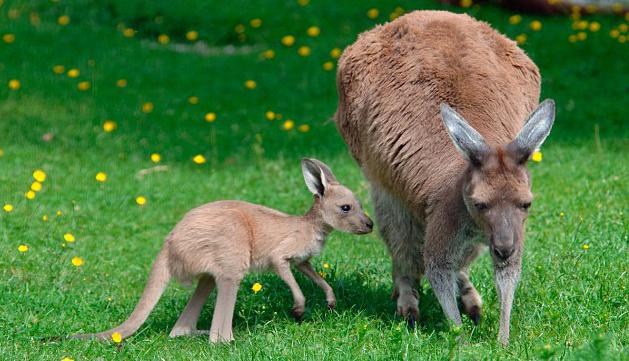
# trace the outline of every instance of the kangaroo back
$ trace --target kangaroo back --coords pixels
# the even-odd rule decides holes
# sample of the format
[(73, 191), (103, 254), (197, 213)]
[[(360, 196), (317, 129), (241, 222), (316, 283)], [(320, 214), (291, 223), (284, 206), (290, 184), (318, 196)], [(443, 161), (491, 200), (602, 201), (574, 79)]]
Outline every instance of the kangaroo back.
[(120, 333), (123, 338), (127, 338), (137, 331), (139, 327), (143, 324), (159, 300), (165, 289), (171, 277), (168, 267), (168, 251), (167, 247), (163, 247), (156, 259), (152, 267), (148, 282), (138, 303), (128, 319), (118, 326), (109, 330), (103, 332), (90, 334), (77, 334), (69, 337), (72, 338), (89, 339), (93, 338), (102, 339), (109, 339), (113, 333)]

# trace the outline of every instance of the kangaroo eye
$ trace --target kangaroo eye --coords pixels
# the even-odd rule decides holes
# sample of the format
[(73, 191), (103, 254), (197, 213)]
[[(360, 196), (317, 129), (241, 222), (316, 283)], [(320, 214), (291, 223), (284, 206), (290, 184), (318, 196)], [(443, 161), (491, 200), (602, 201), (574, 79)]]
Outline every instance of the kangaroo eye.
[(479, 211), (484, 211), (488, 209), (489, 207), (488, 203), (478, 202), (474, 204), (475, 208)]
[(524, 202), (519, 205), (520, 208), (524, 210), (528, 210), (530, 208), (531, 204), (531, 202)]
[(348, 213), (351, 209), (351, 205), (343, 205), (339, 207), (341, 208), (341, 209), (344, 213)]

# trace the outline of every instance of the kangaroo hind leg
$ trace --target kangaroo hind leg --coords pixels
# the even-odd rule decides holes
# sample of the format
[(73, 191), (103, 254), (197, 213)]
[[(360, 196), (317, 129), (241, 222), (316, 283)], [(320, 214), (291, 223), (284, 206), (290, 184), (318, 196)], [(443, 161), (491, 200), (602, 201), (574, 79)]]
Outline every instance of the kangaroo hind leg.
[(213, 277), (209, 275), (203, 275), (199, 280), (196, 289), (178, 319), (169, 336), (172, 337), (184, 336), (209, 333), (209, 331), (197, 331), (197, 323), (204, 304), (215, 286), (215, 282)]

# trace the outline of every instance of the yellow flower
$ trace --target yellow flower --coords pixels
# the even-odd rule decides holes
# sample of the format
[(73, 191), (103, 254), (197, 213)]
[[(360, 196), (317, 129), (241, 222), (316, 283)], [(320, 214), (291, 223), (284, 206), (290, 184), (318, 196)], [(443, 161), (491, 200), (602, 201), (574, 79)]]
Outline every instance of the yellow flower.
[(42, 183), (46, 180), (47, 176), (45, 172), (43, 170), (37, 169), (39, 170), (35, 170), (32, 175), (35, 180), (41, 183)]
[(95, 179), (99, 182), (105, 182), (107, 179), (107, 174), (103, 172), (98, 172), (95, 177)]
[(275, 118), (275, 113), (272, 111), (267, 111), (265, 114), (266, 119), (269, 120), (274, 120)]
[(254, 293), (256, 294), (264, 287), (259, 283), (257, 282), (253, 284), (251, 288)]
[(142, 206), (146, 204), (147, 200), (144, 196), (137, 196), (135, 200), (138, 205)]
[(197, 164), (204, 164), (206, 162), (206, 158), (203, 155), (199, 154), (193, 157), (193, 162)]
[(76, 256), (72, 258), (71, 262), (75, 267), (79, 267), (83, 265), (84, 264), (84, 260), (80, 257)]
[(161, 160), (161, 155), (157, 153), (152, 153), (150, 157), (151, 161), (155, 163), (159, 163)]
[(68, 69), (67, 76), (71, 78), (76, 78), (80, 75), (80, 71), (78, 69), (74, 68), (69, 70)]
[(82, 91), (84, 91), (88, 90), (91, 86), (90, 82), (88, 81), (83, 81), (78, 83), (77, 88)]
[(64, 240), (69, 243), (71, 243), (75, 242), (75, 238), (73, 234), (69, 233), (65, 233), (63, 236)]
[(289, 119), (287, 119), (283, 124), (283, 129), (288, 130), (290, 130), (294, 128), (294, 121)]
[(8, 34), (4, 34), (3, 37), (2, 36), (4, 42), (8, 44), (13, 43), (15, 40), (15, 35), (11, 33), (6, 33)]
[(61, 361), (74, 361), (74, 359), (68, 357), (64, 357)]
[(263, 51), (262, 56), (266, 59), (271, 59), (275, 57), (275, 53), (274, 50), (270, 49)]
[(530, 28), (534, 31), (538, 31), (542, 29), (542, 23), (540, 21), (536, 20), (535, 20), (530, 23)]
[(335, 59), (340, 57), (341, 53), (341, 49), (339, 48), (333, 48), (330, 52), (330, 56)]
[(42, 217), (42, 221), (45, 222), (47, 222), (49, 218), (48, 215), (43, 215)]
[(165, 45), (169, 43), (170, 41), (170, 39), (168, 35), (164, 34), (160, 34), (157, 39), (159, 43)]
[(330, 265), (326, 262), (327, 263), (323, 263), (323, 268), (328, 269), (330, 268)]
[(625, 43), (627, 39), (628, 38), (624, 35), (620, 35), (618, 38), (618, 41), (621, 43)]
[(334, 63), (332, 61), (328, 61), (323, 64), (323, 69), (326, 71), (331, 71), (334, 67)]
[(188, 97), (188, 102), (193, 105), (195, 105), (199, 103), (199, 98), (196, 96), (192, 96)]
[(513, 15), (512, 14), (509, 18), (509, 23), (513, 25), (519, 24), (520, 23), (522, 19), (521, 15), (517, 14)]
[(307, 124), (303, 124), (298, 127), (298, 131), (304, 133), (309, 131), (310, 130), (310, 126)]
[(244, 84), (247, 89), (255, 89), (257, 85), (257, 83), (253, 80), (246, 80)]
[(122, 335), (118, 332), (113, 332), (111, 336), (113, 342), (116, 343), (120, 343), (122, 340)]
[(125, 28), (122, 32), (123, 36), (129, 38), (133, 37), (135, 34), (135, 30), (134, 30), (131, 28)]
[(116, 86), (120, 88), (123, 88), (127, 86), (127, 80), (125, 79), (118, 79), (116, 82)]
[(464, 8), (468, 8), (472, 6), (473, 4), (472, 0), (460, 0), (460, 6)]
[(142, 112), (147, 113), (147, 114), (152, 112), (154, 109), (154, 104), (151, 102), (144, 102), (142, 106)]
[(628, 31), (629, 30), (629, 26), (628, 25), (623, 23), (623, 24), (618, 25), (618, 30), (623, 33)]
[(576, 34), (578, 40), (582, 41), (586, 39), (587, 37), (587, 33), (586, 33), (582, 31), (580, 32), (578, 32), (577, 35)]
[(560, 212), (559, 216), (563, 218), (565, 215), (566, 214), (562, 211), (563, 212)]
[(320, 28), (317, 26), (312, 26), (308, 28), (307, 31), (308, 36), (313, 37), (318, 37), (316, 36), (320, 35)]
[(25, 196), (28, 200), (32, 200), (36, 197), (36, 193), (34, 191), (30, 190), (25, 193)]
[(287, 35), (283, 37), (282, 36), (281, 42), (284, 46), (289, 47), (291, 47), (295, 42), (295, 37), (292, 35)]
[(56, 216), (61, 216), (64, 214), (59, 210), (56, 211)]
[(527, 39), (527, 35), (525, 34), (518, 34), (520, 35), (516, 36), (516, 42), (520, 45), (524, 44), (525, 43)]
[(0, 157), (4, 156), (4, 151), (1, 147), (0, 150)]
[(584, 250), (588, 250), (590, 248), (589, 244), (586, 243), (582, 245), (582, 249)]
[(67, 15), (61, 15), (63, 16), (59, 16), (57, 20), (58, 24), (64, 26), (68, 25), (70, 22), (70, 17)]
[(111, 120), (106, 120), (103, 124), (103, 130), (108, 133), (114, 131), (117, 127), (117, 125), (115, 121)]
[(372, 8), (367, 11), (367, 17), (371, 19), (373, 19), (377, 18), (379, 14), (379, 10), (376, 8)]
[(568, 36), (568, 41), (572, 43), (574, 43), (578, 40), (577, 39), (576, 35), (573, 34)]
[(198, 32), (194, 30), (191, 30), (187, 32), (186, 35), (185, 34), (187, 40), (191, 41), (195, 41), (198, 39), (199, 35), (199, 33)]
[(310, 0), (297, 0), (298, 4), (301, 6), (307, 6), (309, 4)]
[(55, 65), (53, 68), (53, 72), (56, 74), (61, 74), (65, 72), (65, 67), (62, 65)]
[(258, 18), (255, 18), (250, 20), (250, 24), (252, 28), (259, 28), (262, 24), (262, 20)]
[(298, 54), (303, 57), (309, 56), (311, 53), (311, 49), (307, 46), (302, 46), (298, 48)]
[(8, 213), (12, 212), (14, 208), (12, 204), (8, 204), (8, 203), (3, 206), (3, 210), (7, 213)]
[(242, 24), (237, 24), (234, 29), (234, 31), (238, 34), (243, 34), (245, 31), (245, 26)]
[(532, 153), (531, 159), (535, 162), (541, 162), (542, 160), (542, 152), (540, 151), (536, 151)]
[(34, 181), (31, 185), (30, 189), (36, 192), (39, 192), (42, 188), (42, 183), (38, 182), (39, 181)]
[(30, 248), (26, 245), (23, 244), (18, 246), (18, 251), (22, 253), (27, 252), (29, 249)]
[(9, 89), (14, 90), (18, 90), (21, 86), (21, 84), (19, 80), (15, 79), (11, 79), (8, 83), (8, 85)]
[(206, 113), (204, 118), (206, 122), (214, 122), (217, 118), (216, 114), (213, 112), (208, 112), (210, 113)]

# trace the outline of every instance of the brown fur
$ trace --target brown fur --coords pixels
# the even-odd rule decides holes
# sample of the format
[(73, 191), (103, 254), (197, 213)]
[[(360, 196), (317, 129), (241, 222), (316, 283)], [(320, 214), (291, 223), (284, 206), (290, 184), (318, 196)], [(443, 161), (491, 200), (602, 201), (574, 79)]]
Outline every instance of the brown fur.
[[(461, 323), (454, 299), (456, 281), (466, 292), (463, 298), (464, 310), (476, 323), (480, 315), (481, 299), (468, 278), (468, 268), (485, 244), (492, 244), (494, 250), (513, 251), (514, 255), (505, 261), (496, 259), (497, 285), (500, 291), (507, 282), (514, 285), (503, 294), (512, 293), (519, 275), (523, 226), (526, 215), (519, 206), (531, 200), (529, 176), (522, 158), (528, 159), (529, 142), (520, 142), (527, 147), (506, 145), (515, 138), (538, 103), (540, 92), (540, 75), (536, 66), (515, 43), (495, 31), (487, 24), (464, 15), (440, 11), (415, 11), (360, 35), (357, 41), (345, 50), (339, 62), (337, 78), (339, 101), (336, 119), (338, 129), (371, 184), (378, 224), (393, 259), (393, 275), (399, 313), (413, 321), (418, 315), (416, 286), (425, 272), (447, 316), (457, 324)], [(479, 158), (468, 161), (456, 150), (444, 126), (439, 106), (443, 103), (450, 105), (481, 135), (477, 137), (484, 151), (473, 153)], [(508, 341), (508, 320), (501, 318), (501, 341)], [(475, 202), (488, 202), (489, 212), (475, 212)], [(501, 222), (505, 211), (512, 215), (502, 228), (494, 226)], [(512, 239), (504, 239), (510, 228), (515, 230)]]
[[(290, 270), (290, 265), (295, 264), (297, 268), (324, 290), (330, 308), (334, 308), (336, 300), (332, 289), (310, 265), (309, 259), (319, 253), (324, 245), (326, 236), (334, 229), (359, 234), (371, 233), (373, 223), (364, 213), (360, 204), (349, 189), (338, 183), (326, 165), (314, 159), (303, 159), (302, 164), (305, 179), (309, 189), (314, 193), (314, 205), (304, 216), (291, 216), (267, 207), (239, 201), (218, 201), (201, 206), (188, 212), (169, 234), (153, 266), (150, 277), (141, 299), (129, 318), (120, 326), (101, 333), (73, 336), (77, 338), (92, 338), (109, 339), (114, 332), (119, 332), (125, 338), (133, 334), (144, 322), (159, 299), (171, 278), (187, 284), (199, 278), (197, 289), (171, 332), (171, 337), (208, 332), (196, 330), (196, 324), (205, 300), (214, 287), (219, 288), (210, 334), (211, 342), (232, 340), (232, 319), (237, 292), (241, 279), (251, 270), (274, 270), (289, 286), (294, 298), (293, 314), (298, 320), (303, 316), (305, 299)], [(352, 208), (345, 213), (340, 207), (348, 204)]]

